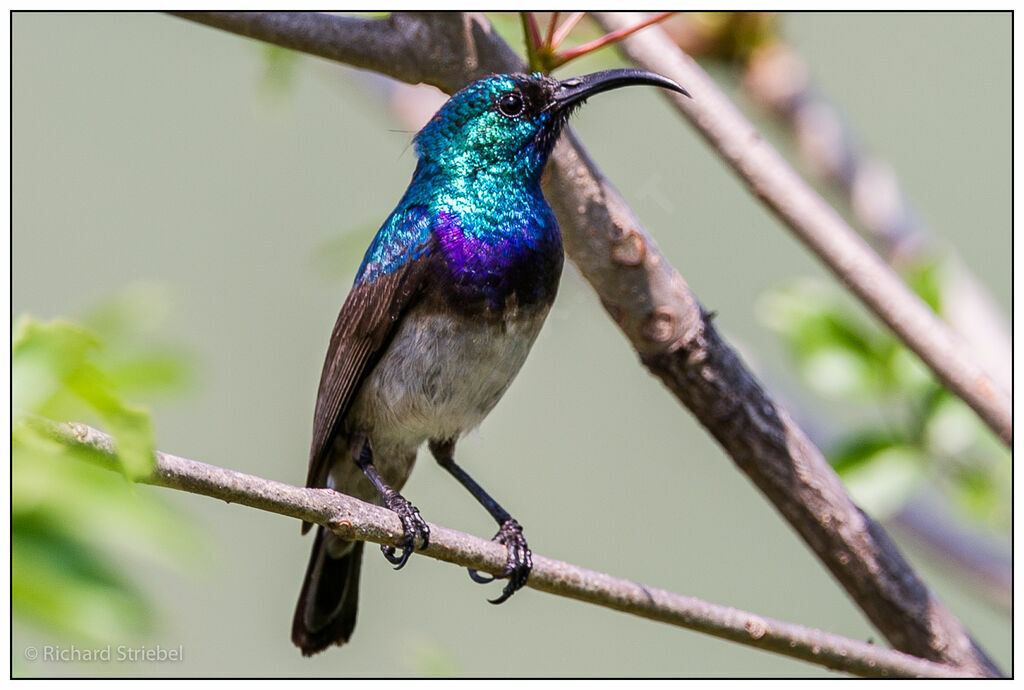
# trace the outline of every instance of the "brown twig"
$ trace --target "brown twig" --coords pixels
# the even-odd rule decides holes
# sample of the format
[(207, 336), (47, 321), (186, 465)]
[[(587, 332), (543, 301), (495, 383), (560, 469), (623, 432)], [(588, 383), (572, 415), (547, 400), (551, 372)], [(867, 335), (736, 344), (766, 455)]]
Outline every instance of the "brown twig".
[[(714, 83), (712, 79), (662, 31), (652, 29), (641, 38), (631, 36), (618, 44), (628, 57), (642, 67), (657, 71), (687, 86), (694, 98), (669, 98), (759, 198), (827, 265), (876, 316), (884, 322), (936, 375), (955, 394), (965, 401), (1008, 446), (1012, 443), (1012, 408), (1009, 396), (977, 363), (964, 343), (904, 283), (822, 198), (796, 174), (782, 156), (764, 139)], [(643, 17), (634, 13), (595, 13), (595, 18), (608, 31), (634, 26)]]
[[(643, 585), (534, 554), (528, 587), (700, 632), (852, 674), (867, 677), (963, 677), (962, 671), (881, 647)], [(157, 451), (155, 455), (156, 466), (152, 476), (141, 479), (141, 483), (189, 492), (320, 524), (346, 538), (396, 546), (403, 534), (400, 520), (391, 511), (327, 489), (301, 488)], [(421, 554), (468, 568), (499, 575), (505, 568), (506, 549), (498, 543), (430, 524), (430, 546)], [(56, 439), (94, 452), (92, 457), (108, 469), (119, 471), (112, 437), (86, 425), (57, 423), (36, 419), (30, 423)]]
[[(999, 675), (999, 670), (973, 642), (960, 623), (923, 584), (879, 526), (854, 505), (824, 458), (787, 414), (772, 401), (720, 337), (684, 281), (663, 255), (616, 190), (604, 179), (571, 133), (560, 141), (549, 164), (544, 187), (562, 227), (567, 253), (598, 293), (603, 304), (649, 368), (687, 405), (793, 526), (884, 635), (900, 650), (956, 667), (968, 674)], [(408, 82), (428, 82), (450, 93), (487, 73), (522, 71), (522, 61), (494, 32), (484, 17), (475, 14), (397, 13), (381, 21), (322, 15), (201, 13), (188, 18), (229, 31), (263, 39), (290, 48), (345, 61), (340, 55), (359, 54), (353, 63)], [(349, 42), (341, 50), (335, 44), (340, 35)]]
[(552, 68), (560, 66), (576, 58), (616, 42), (641, 30), (666, 19), (675, 13), (667, 10), (640, 21), (636, 25), (622, 27), (603, 36), (554, 56)]
[[(863, 231), (888, 263), (898, 270), (949, 252), (936, 246), (936, 234), (916, 211), (889, 165), (865, 150), (833, 102), (813, 85), (807, 65), (794, 48), (779, 40), (751, 53), (746, 63), (741, 83), (751, 99), (784, 126), (797, 145), (798, 151), (810, 170), (840, 194), (857, 221), (857, 229)], [(1003, 389), (1009, 390), (1011, 385), (1011, 339), (1008, 325), (987, 290), (954, 255), (943, 260), (944, 270), (942, 316), (972, 348)]]

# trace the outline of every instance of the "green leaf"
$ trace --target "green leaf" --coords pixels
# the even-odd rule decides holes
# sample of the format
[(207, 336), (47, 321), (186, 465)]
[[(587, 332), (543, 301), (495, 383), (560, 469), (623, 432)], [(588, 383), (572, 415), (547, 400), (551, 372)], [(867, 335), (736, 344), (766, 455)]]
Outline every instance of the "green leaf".
[(895, 433), (891, 432), (875, 430), (868, 430), (842, 442), (829, 455), (829, 461), (836, 472), (842, 475), (870, 461), (884, 451), (895, 446), (906, 444), (906, 439)]
[(935, 454), (950, 457), (961, 456), (971, 451), (978, 441), (980, 425), (974, 412), (958, 399), (953, 397), (947, 393), (934, 403), (929, 416), (924, 426), (923, 437), (925, 446)]
[(904, 398), (927, 394), (933, 386), (931, 373), (914, 355), (889, 333), (856, 312), (848, 299), (820, 281), (804, 280), (795, 283), (786, 288), (770, 291), (759, 300), (758, 313), (763, 322), (781, 335), (802, 377), (821, 394), (838, 398), (893, 396)]
[(168, 508), (155, 490), (134, 486), (96, 462), (98, 452), (82, 447), (66, 445), (46, 436), (30, 425), (18, 424), (12, 436), (12, 516), (29, 514), (53, 516), (65, 534), (96, 549), (128, 553), (163, 566), (174, 567), (195, 558), (201, 545), (194, 536), (200, 531), (191, 521)]
[(293, 50), (270, 44), (262, 44), (262, 50), (264, 61), (264, 69), (262, 81), (262, 87), (265, 92), (277, 96), (286, 95), (293, 85), (297, 69), (302, 59), (302, 54)]
[(144, 598), (128, 581), (107, 565), (98, 555), (62, 533), (60, 527), (42, 517), (29, 515), (12, 518), (11, 575), (12, 613), (67, 637), (102, 642), (121, 641), (150, 630), (152, 626), (152, 614)]
[[(125, 480), (149, 474), (153, 467), (153, 423), (144, 409), (126, 401), (124, 390), (147, 392), (173, 385), (183, 367), (181, 359), (168, 347), (147, 348), (140, 339), (155, 332), (162, 317), (160, 291), (145, 287), (127, 291), (90, 313), (92, 328), (61, 320), (43, 322), (22, 316), (14, 325), (12, 342), (11, 529), (11, 591), (13, 615), (59, 637), (100, 642), (122, 642), (151, 629), (154, 617), (145, 596), (116, 565), (121, 554), (130, 554), (170, 567), (179, 567), (197, 555), (199, 528), (167, 507), (153, 490), (139, 488)], [(98, 451), (59, 441), (45, 433), (46, 426), (33, 417), (90, 422), (96, 420), (112, 434), (123, 476), (109, 470), (109, 460), (97, 465)]]
[[(15, 414), (36, 413), (63, 418), (70, 416), (77, 406), (80, 413), (98, 417), (114, 437), (121, 468), (129, 478), (139, 478), (150, 474), (154, 466), (153, 454), (154, 446), (152, 425), (148, 414), (144, 409), (130, 405), (122, 399), (111, 381), (96, 364), (96, 353), (101, 349), (101, 342), (95, 334), (82, 326), (59, 320), (43, 323), (24, 317), (17, 323), (12, 344), (12, 392)], [(71, 395), (84, 405), (76, 405)]]
[(192, 381), (191, 373), (196, 367), (185, 354), (177, 350), (167, 349), (151, 349), (147, 352), (135, 354), (125, 354), (118, 359), (103, 357), (103, 366), (113, 387), (125, 395), (136, 395), (152, 397), (154, 393), (175, 393), (188, 387)]
[(893, 515), (904, 505), (911, 494), (919, 488), (925, 477), (923, 460), (918, 449), (908, 444), (884, 447), (864, 458), (844, 473), (843, 480), (855, 502), (877, 519), (883, 520)]
[(68, 378), (84, 365), (87, 358), (99, 345), (97, 338), (85, 328), (69, 322), (56, 320), (45, 324), (28, 317), (20, 317), (14, 325), (12, 343), (12, 407), (15, 414), (27, 412), (42, 412), (64, 390)]
[(138, 479), (150, 475), (155, 467), (153, 430), (149, 415), (144, 409), (131, 406), (119, 397), (109, 379), (97, 367), (86, 364), (79, 368), (67, 381), (68, 388), (86, 402), (100, 417), (110, 434), (114, 437), (117, 456), (123, 472), (131, 479)]
[(937, 260), (920, 260), (904, 272), (904, 277), (908, 285), (937, 314), (941, 314), (942, 306), (942, 288), (943, 282), (946, 278), (942, 264)]
[(875, 384), (876, 373), (865, 360), (848, 349), (839, 347), (819, 347), (803, 359), (801, 377), (820, 394), (830, 397), (840, 397), (856, 395), (867, 395), (878, 388)]

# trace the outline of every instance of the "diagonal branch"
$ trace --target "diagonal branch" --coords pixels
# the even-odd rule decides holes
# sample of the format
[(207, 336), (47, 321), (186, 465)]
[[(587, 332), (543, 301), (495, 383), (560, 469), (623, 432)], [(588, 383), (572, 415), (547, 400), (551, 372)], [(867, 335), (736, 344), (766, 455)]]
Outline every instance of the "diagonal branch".
[[(867, 677), (963, 677), (965, 672), (878, 646), (635, 583), (537, 555), (527, 587), (700, 632), (852, 674)], [(328, 489), (302, 488), (159, 452), (155, 453), (155, 471), (141, 483), (203, 495), (322, 525), (346, 538), (396, 546), (402, 537), (402, 524), (393, 512)], [(422, 554), (465, 567), (500, 575), (505, 568), (506, 549), (497, 543), (431, 524), (430, 546)], [(91, 456), (102, 466), (117, 472), (118, 463), (112, 437), (82, 423), (61, 424), (34, 418), (30, 423), (61, 442), (91, 451)]]
[(949, 248), (940, 244), (936, 233), (915, 209), (889, 164), (866, 151), (853, 129), (844, 119), (836, 104), (814, 85), (809, 75), (810, 69), (793, 46), (780, 41), (753, 52), (745, 64), (741, 84), (751, 100), (785, 127), (811, 171), (841, 196), (858, 223), (858, 228), (878, 249), (883, 259), (898, 270), (939, 256), (946, 272), (941, 299), (942, 316), (971, 347), (1002, 388), (1010, 390), (1012, 375), (1012, 347), (1009, 325), (989, 292)]
[[(601, 298), (602, 305), (624, 333), (646, 365), (686, 405), (789, 522), (888, 640), (901, 651), (958, 667), (966, 673), (999, 676), (999, 669), (974, 643), (962, 625), (917, 576), (881, 527), (853, 503), (822, 455), (786, 412), (770, 398), (718, 333), (681, 276), (664, 257), (624, 200), (599, 172), (571, 132), (556, 147), (545, 177), (545, 192), (559, 219), (567, 253)], [(382, 21), (325, 15), (291, 14), (205, 13), (187, 17), (203, 23), (325, 57), (359, 52), (354, 63), (402, 80), (425, 81), (450, 92), (488, 73), (522, 71), (522, 61), (479, 14), (397, 13)], [(354, 42), (342, 51), (331, 43), (339, 34)], [(396, 66), (390, 63), (395, 53), (403, 53)], [(355, 29), (375, 33), (369, 40)]]
[[(652, 30), (639, 37), (626, 38), (620, 45), (623, 52), (638, 65), (663, 74), (685, 85), (695, 97), (691, 99), (669, 98), (673, 105), (686, 116), (758, 197), (855, 293), (859, 299), (926, 363), (949, 389), (966, 402), (1008, 446), (1012, 441), (1011, 403), (1008, 394), (977, 364), (965, 344), (919, 299), (852, 228), (804, 181), (742, 115), (704, 71), (661, 30)], [(595, 18), (609, 32), (635, 25), (644, 16), (633, 13), (595, 13)]]

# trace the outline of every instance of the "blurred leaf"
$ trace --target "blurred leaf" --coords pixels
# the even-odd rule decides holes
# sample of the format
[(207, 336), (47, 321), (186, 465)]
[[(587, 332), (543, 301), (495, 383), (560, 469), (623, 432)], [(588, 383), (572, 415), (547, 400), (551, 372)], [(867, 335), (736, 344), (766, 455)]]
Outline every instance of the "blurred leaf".
[[(837, 470), (866, 504), (878, 505), (881, 512), (895, 510), (894, 504), (926, 477), (943, 488), (970, 517), (992, 524), (1009, 524), (1009, 474), (1012, 463), (1009, 454), (969, 408), (940, 385), (922, 361), (888, 331), (862, 318), (850, 299), (835, 287), (816, 280), (803, 280), (765, 294), (758, 303), (758, 315), (767, 326), (779, 333), (801, 376), (817, 393), (836, 399), (868, 401), (872, 408), (869, 416), (883, 420), (878, 425), (861, 429), (848, 441), (828, 454)], [(933, 309), (940, 310), (945, 276), (939, 261), (923, 261), (905, 271), (907, 282)], [(881, 417), (877, 414), (880, 404), (887, 410)]]
[(1006, 485), (1000, 481), (986, 468), (975, 466), (964, 466), (955, 476), (956, 481), (954, 485), (957, 500), (960, 507), (975, 518), (991, 524), (997, 524), (1005, 522), (1005, 517), (1002, 513), (1001, 506), (1003, 502), (1001, 498)]
[[(158, 288), (142, 287), (126, 291), (89, 313), (90, 328), (64, 320), (42, 322), (24, 316), (16, 321), (12, 335), (11, 536), (12, 615), (41, 627), (58, 637), (99, 642), (123, 641), (151, 629), (154, 618), (146, 598), (116, 564), (124, 553), (176, 568), (196, 555), (199, 530), (163, 503), (158, 496), (125, 480), (151, 473), (153, 466), (153, 428), (148, 412), (125, 399), (123, 389), (147, 393), (178, 385), (177, 376), (185, 370), (183, 361), (168, 347), (149, 348), (140, 341), (156, 333), (168, 310)], [(28, 422), (38, 416), (91, 423), (97, 420), (113, 437), (123, 476), (96, 464), (97, 451), (63, 443), (45, 434), (43, 425)]]
[(81, 367), (90, 351), (98, 347), (98, 340), (87, 330), (69, 322), (53, 321), (46, 325), (25, 316), (17, 320), (13, 328), (12, 347), (12, 407), (14, 412), (36, 411), (44, 413), (51, 402), (62, 393), (67, 378)]
[(968, 452), (975, 443), (978, 430), (977, 418), (973, 411), (956, 398), (946, 395), (936, 401), (924, 426), (923, 437), (925, 445), (935, 453), (946, 456), (957, 456)]
[(1008, 489), (1012, 484), (1012, 457), (1010, 452), (962, 401), (946, 391), (942, 390), (929, 410), (921, 434), (923, 446), (931, 457), (940, 459), (943, 472), (943, 484), (946, 490), (953, 495), (958, 505), (971, 517), (988, 525), (1009, 528), (1012, 505), (1012, 493)]
[(64, 534), (60, 523), (38, 514), (29, 514), (12, 517), (12, 532), (16, 537), (11, 544), (12, 567), (11, 576), (12, 614), (32, 621), (60, 635), (99, 643), (127, 639), (150, 630), (154, 619), (143, 596), (124, 578), (108, 566), (97, 553)]
[(172, 308), (172, 299), (167, 287), (151, 283), (138, 283), (122, 289), (115, 295), (87, 311), (83, 319), (84, 324), (109, 346), (124, 338), (135, 340), (141, 335), (158, 333), (168, 318)]
[(864, 509), (877, 519), (885, 519), (898, 512), (912, 493), (919, 487), (925, 476), (923, 459), (918, 449), (909, 445), (882, 446), (877, 452), (868, 455), (843, 474), (843, 480), (854, 500)]
[(151, 351), (135, 355), (126, 355), (117, 361), (105, 362), (105, 368), (112, 385), (126, 395), (135, 394), (143, 395), (158, 391), (165, 393), (177, 392), (190, 382), (193, 366), (181, 351), (170, 349), (149, 349)]
[(938, 387), (931, 371), (921, 360), (918, 356), (905, 347), (894, 343), (885, 359), (884, 365), (888, 373), (887, 377), (892, 392), (924, 397), (931, 395)]
[(910, 288), (938, 314), (942, 314), (942, 282), (944, 277), (941, 264), (937, 261), (920, 261), (904, 271), (904, 278)]
[(803, 357), (802, 376), (819, 394), (834, 397), (870, 394), (878, 388), (873, 384), (876, 379), (876, 373), (864, 359), (844, 348), (835, 347), (831, 348), (820, 347)]
[(264, 70), (262, 80), (262, 90), (269, 95), (282, 97), (288, 94), (293, 85), (296, 72), (302, 58), (302, 54), (296, 51), (271, 44), (261, 44), (264, 61)]
[(837, 472), (842, 475), (861, 465), (869, 462), (883, 451), (892, 447), (904, 444), (905, 439), (896, 434), (872, 430), (871, 429), (841, 443), (833, 452), (829, 453), (829, 462)]
[(153, 429), (148, 413), (142, 409), (131, 406), (120, 399), (109, 379), (97, 367), (85, 362), (77, 371), (67, 378), (66, 385), (92, 408), (104, 423), (107, 430), (114, 437), (117, 457), (126, 476), (134, 480), (151, 474), (155, 466)]
[(853, 314), (852, 309), (840, 301), (838, 296), (816, 281), (802, 281), (785, 288), (769, 291), (758, 302), (758, 315), (763, 323), (780, 334), (803, 379), (823, 394), (835, 397), (858, 395), (876, 395), (888, 387), (888, 371), (878, 366), (890, 345), (874, 327)]
[(18, 424), (12, 436), (12, 451), (14, 458), (11, 477), (12, 514), (59, 513), (65, 533), (96, 548), (131, 554), (162, 566), (175, 566), (195, 558), (197, 543), (195, 537), (198, 527), (188, 519), (167, 507), (152, 490), (133, 485), (95, 461), (96, 452), (89, 449), (66, 445), (44, 435), (30, 425)]
[(165, 287), (149, 283), (140, 283), (125, 288), (87, 313), (83, 323), (105, 344), (95, 352), (95, 362), (108, 378), (111, 387), (124, 396), (139, 396), (149, 400), (179, 392), (191, 383), (191, 373), (195, 368), (195, 364), (184, 350), (167, 344), (164, 337), (156, 338), (172, 310), (172, 298)]

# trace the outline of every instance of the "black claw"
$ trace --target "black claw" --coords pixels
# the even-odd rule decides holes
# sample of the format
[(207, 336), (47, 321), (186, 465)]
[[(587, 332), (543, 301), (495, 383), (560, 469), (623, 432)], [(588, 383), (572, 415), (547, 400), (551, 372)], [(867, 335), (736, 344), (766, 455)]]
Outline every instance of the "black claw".
[(412, 552), (408, 549), (403, 547), (400, 554), (396, 556), (396, 551), (395, 547), (388, 545), (381, 545), (381, 550), (385, 558), (395, 566), (395, 570), (401, 569), (407, 562)]
[(504, 602), (525, 585), (532, 567), (532, 554), (523, 535), (521, 526), (512, 518), (503, 523), (493, 540), (505, 545), (507, 549), (507, 556), (506, 567), (502, 574), (497, 576), (481, 575), (473, 569), (469, 569), (469, 576), (477, 583), (488, 583), (498, 579), (503, 579), (507, 580), (501, 595), (497, 599), (487, 600), (493, 604), (500, 604)]
[(488, 574), (481, 575), (476, 569), (468, 568), (468, 572), (471, 579), (475, 582), (482, 584), (486, 584), (492, 582), (496, 579), (495, 576)]
[(385, 502), (387, 507), (398, 515), (403, 525), (403, 537), (397, 548), (401, 549), (401, 553), (396, 555), (396, 547), (388, 545), (381, 545), (382, 553), (387, 560), (394, 565), (396, 570), (403, 568), (414, 550), (417, 539), (421, 540), (422, 544), (419, 550), (425, 550), (429, 544), (429, 527), (420, 515), (419, 511), (403, 497), (395, 491), (385, 495)]

